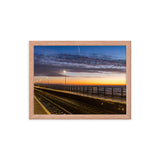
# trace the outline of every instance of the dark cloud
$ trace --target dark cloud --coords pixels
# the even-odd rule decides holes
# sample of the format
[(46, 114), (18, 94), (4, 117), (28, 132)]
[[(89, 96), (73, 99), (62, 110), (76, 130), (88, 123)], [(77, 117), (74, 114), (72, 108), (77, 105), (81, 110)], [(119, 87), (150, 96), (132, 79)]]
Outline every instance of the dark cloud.
[(35, 54), (35, 63), (42, 63), (46, 62), (49, 63), (53, 61), (59, 62), (64, 63), (62, 62), (69, 63), (83, 64), (92, 65), (107, 65), (122, 66), (126, 66), (126, 62), (125, 60), (115, 59), (111, 58), (113, 57), (106, 56), (102, 58), (98, 58), (97, 56), (91, 57), (84, 56), (80, 55), (71, 55), (67, 54), (69, 55), (64, 54), (52, 55), (43, 55)]
[[(122, 66), (126, 66), (126, 61), (124, 60), (117, 60), (110, 58), (112, 57), (106, 56), (102, 58), (101, 59), (95, 56), (96, 57), (90, 57), (79, 55), (73, 55), (59, 54), (56, 58), (57, 60), (61, 62), (76, 63), (80, 64), (95, 65), (107, 65), (105, 64), (109, 65)], [(53, 57), (52, 57), (53, 59), (55, 58)]]
[(66, 70), (69, 72), (78, 72), (95, 73), (108, 72), (121, 73), (125, 73), (126, 71), (126, 61), (124, 60), (112, 59), (114, 58), (110, 57), (98, 58), (97, 56), (91, 57), (93, 56), (89, 57), (80, 55), (59, 54), (57, 55), (47, 55), (35, 54), (34, 57), (34, 75), (37, 76), (63, 76), (63, 74), (61, 74), (62, 70)]
[(34, 67), (34, 75), (37, 76), (62, 76), (64, 75), (60, 74), (58, 69), (57, 68), (57, 67), (45, 64), (35, 64)]
[(107, 72), (124, 73), (126, 72), (126, 69), (112, 68), (94, 68), (92, 67), (88, 68), (81, 66), (76, 66), (74, 67), (66, 65), (60, 66), (44, 64), (35, 64), (34, 71), (34, 75), (37, 76), (65, 76), (62, 73), (63, 70), (67, 70), (68, 72), (85, 73), (83, 72), (88, 73), (96, 73)]

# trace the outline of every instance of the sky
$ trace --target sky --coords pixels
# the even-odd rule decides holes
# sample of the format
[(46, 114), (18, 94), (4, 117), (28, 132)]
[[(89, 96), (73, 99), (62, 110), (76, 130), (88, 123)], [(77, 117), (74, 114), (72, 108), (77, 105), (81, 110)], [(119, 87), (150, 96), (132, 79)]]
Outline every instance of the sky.
[[(58, 84), (65, 84), (65, 75), (66, 77), (66, 83), (69, 85), (126, 85), (126, 46), (34, 46), (34, 78), (35, 82), (47, 83)], [(63, 73), (65, 69), (66, 73)]]

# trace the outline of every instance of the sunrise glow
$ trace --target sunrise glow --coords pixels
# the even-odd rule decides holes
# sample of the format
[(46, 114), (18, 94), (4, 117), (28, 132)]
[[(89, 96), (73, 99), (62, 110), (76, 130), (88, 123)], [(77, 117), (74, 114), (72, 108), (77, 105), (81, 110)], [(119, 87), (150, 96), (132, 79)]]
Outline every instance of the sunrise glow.
[(56, 84), (65, 85), (65, 79), (66, 81), (66, 85), (126, 85), (126, 50), (125, 46), (79, 46), (81, 47), (73, 46), (35, 46), (34, 51), (34, 82), (39, 83)]

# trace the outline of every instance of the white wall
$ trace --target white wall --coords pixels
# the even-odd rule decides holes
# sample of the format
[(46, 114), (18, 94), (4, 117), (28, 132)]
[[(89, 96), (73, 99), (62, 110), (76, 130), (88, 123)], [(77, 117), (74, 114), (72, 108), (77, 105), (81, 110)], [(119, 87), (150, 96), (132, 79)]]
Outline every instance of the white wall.
[[(66, 159), (73, 160), (91, 160), (119, 160), (152, 159), (156, 160), (160, 159), (159, 149), (160, 139), (160, 133), (159, 129), (160, 121), (160, 93), (160, 76), (160, 38), (159, 7), (158, 0), (136, 0), (132, 1), (126, 0), (114, 0), (110, 1), (106, 0), (93, 1), (85, 0), (45, 0), (47, 1), (34, 0), (22, 1), (18, 0), (0, 1), (0, 85), (0, 149), (0, 159), (5, 160), (15, 159), (20, 160), (36, 159), (40, 160), (49, 159), (62, 160)], [(28, 71), (29, 55), (28, 40), (132, 40), (132, 120), (28, 120), (28, 86), (28, 82), (29, 76)]]

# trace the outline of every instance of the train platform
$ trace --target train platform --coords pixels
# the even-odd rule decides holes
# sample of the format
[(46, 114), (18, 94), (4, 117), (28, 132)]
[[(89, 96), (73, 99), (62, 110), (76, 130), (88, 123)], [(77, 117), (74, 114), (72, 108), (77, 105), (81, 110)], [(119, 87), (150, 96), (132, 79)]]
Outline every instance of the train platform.
[(35, 97), (34, 98), (34, 114), (48, 114), (41, 102)]

